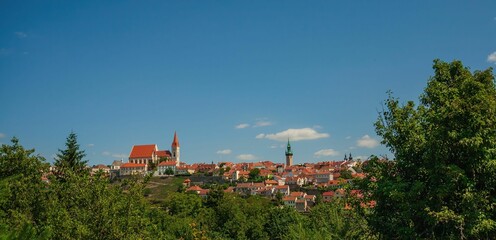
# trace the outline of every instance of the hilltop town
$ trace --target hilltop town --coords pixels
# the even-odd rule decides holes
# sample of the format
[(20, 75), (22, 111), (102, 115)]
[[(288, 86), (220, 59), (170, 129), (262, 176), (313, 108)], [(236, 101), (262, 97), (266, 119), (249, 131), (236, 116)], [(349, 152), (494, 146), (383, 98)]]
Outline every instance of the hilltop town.
[(343, 186), (351, 186), (353, 179), (366, 177), (360, 168), (365, 162), (354, 160), (351, 153), (339, 161), (325, 161), (314, 163), (293, 164), (293, 151), (289, 138), (284, 153), (285, 163), (275, 163), (271, 161), (247, 162), (233, 163), (235, 162), (201, 163), (186, 164), (180, 160), (180, 145), (178, 136), (175, 132), (170, 150), (159, 150), (157, 144), (139, 145), (132, 146), (127, 162), (118, 159), (108, 166), (101, 164), (91, 167), (92, 174), (101, 171), (113, 179), (125, 178), (129, 176), (144, 176), (148, 175), (157, 178), (183, 177), (184, 179), (182, 191), (196, 193), (203, 198), (207, 198), (210, 190), (208, 183), (220, 184), (224, 183), (224, 192), (236, 193), (244, 196), (257, 195), (282, 202), (286, 206), (294, 207), (301, 212), (306, 212), (319, 201), (328, 202), (337, 197), (342, 197), (349, 194), (355, 197), (360, 197), (360, 191), (351, 189), (345, 190)]

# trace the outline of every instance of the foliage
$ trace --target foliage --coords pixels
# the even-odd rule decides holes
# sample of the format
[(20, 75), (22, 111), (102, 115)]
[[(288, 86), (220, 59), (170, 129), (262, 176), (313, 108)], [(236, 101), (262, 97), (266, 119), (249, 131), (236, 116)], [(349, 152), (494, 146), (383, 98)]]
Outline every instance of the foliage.
[(472, 73), (458, 61), (447, 63), (435, 59), (433, 68), (436, 73), (429, 81), (417, 108), (411, 100), (402, 106), (398, 100), (390, 95), (385, 104), (387, 109), (381, 115), (375, 125), (378, 135), (383, 138), (383, 142), (395, 156), (395, 162), (376, 159), (370, 161), (365, 167), (370, 177), (365, 182), (366, 193), (378, 202), (369, 218), (370, 225), (385, 238), (451, 238), (488, 239), (496, 235), (496, 91), (492, 69)]
[(174, 175), (174, 170), (172, 168), (169, 167), (165, 170), (165, 174), (168, 175)]
[(344, 169), (340, 171), (340, 178), (347, 179), (352, 179), (352, 173), (351, 171), (347, 169)]
[(12, 237), (19, 236), (36, 236), (44, 232), (43, 230), (37, 230), (36, 225), (43, 221), (42, 213), (47, 209), (44, 199), (46, 199), (42, 191), (46, 185), (42, 180), (42, 175), (48, 171), (48, 166), (45, 162), (44, 158), (38, 155), (34, 155), (34, 149), (28, 150), (21, 146), (18, 139), (14, 137), (11, 141), (12, 145), (1, 144), (0, 153), (0, 228), (4, 227), (12, 231)]
[[(2, 145), (0, 152), (0, 233), (0, 239), (179, 239), (327, 239), (333, 236), (340, 238), (351, 236), (357, 231), (352, 228), (340, 228), (336, 233), (321, 229), (322, 224), (338, 222), (343, 210), (318, 226), (310, 224), (310, 220), (319, 218), (300, 214), (293, 208), (274, 206), (268, 198), (257, 196), (241, 197), (236, 194), (224, 193), (222, 185), (212, 186), (206, 200), (193, 193), (181, 193), (170, 190), (160, 203), (153, 205), (144, 198), (146, 178), (125, 178), (112, 184), (102, 172), (93, 175), (83, 174), (66, 168), (63, 179), (48, 175), (49, 183), (42, 181), (42, 176), (48, 174), (48, 168), (42, 157), (34, 155), (34, 150), (26, 150), (13, 138), (13, 145)], [(341, 220), (345, 226), (357, 226), (353, 223), (362, 224), (363, 219), (348, 218)]]
[(56, 156), (54, 165), (56, 166), (57, 170), (57, 175), (62, 176), (68, 171), (72, 171), (78, 174), (81, 173), (87, 172), (86, 165), (87, 161), (83, 160), (86, 155), (83, 150), (79, 150), (79, 145), (77, 142), (77, 136), (75, 132), (71, 132), (67, 138), (65, 144), (67, 148), (63, 150), (59, 149), (59, 153)]
[(259, 176), (260, 172), (260, 169), (258, 168), (254, 168), (250, 170), (249, 175), (249, 179), (255, 179)]

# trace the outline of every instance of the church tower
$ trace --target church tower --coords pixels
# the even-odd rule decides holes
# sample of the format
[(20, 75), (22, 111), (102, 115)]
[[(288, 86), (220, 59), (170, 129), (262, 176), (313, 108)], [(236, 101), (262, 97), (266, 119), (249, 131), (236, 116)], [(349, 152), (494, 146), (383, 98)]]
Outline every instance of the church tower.
[(286, 167), (292, 166), (293, 164), (293, 154), (291, 148), (291, 146), (289, 140), (288, 138), (287, 149), (285, 153), (286, 157)]
[(171, 146), (172, 158), (176, 163), (176, 166), (179, 166), (180, 162), (180, 146), (176, 132), (174, 134), (174, 138)]

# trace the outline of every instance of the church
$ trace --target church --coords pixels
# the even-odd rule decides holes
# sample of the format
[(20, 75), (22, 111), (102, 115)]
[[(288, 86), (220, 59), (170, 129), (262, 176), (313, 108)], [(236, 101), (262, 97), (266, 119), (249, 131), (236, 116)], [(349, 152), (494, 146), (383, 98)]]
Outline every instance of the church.
[(158, 164), (161, 159), (165, 159), (165, 161), (170, 162), (174, 162), (176, 167), (180, 165), (180, 146), (178, 138), (175, 131), (173, 141), (171, 145), (171, 150), (159, 150), (157, 144), (137, 145), (133, 145), (132, 149), (130, 153), (128, 162), (136, 164), (143, 164), (148, 165), (151, 163)]

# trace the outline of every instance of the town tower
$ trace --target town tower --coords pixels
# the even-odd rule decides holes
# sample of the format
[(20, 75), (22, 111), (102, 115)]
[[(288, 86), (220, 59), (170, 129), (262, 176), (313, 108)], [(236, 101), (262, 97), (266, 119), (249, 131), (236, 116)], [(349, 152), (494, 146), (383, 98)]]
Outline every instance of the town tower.
[(287, 149), (285, 153), (286, 157), (286, 167), (292, 166), (293, 164), (293, 154), (291, 148), (291, 146), (289, 140), (288, 138)]
[(176, 132), (174, 133), (174, 137), (171, 148), (172, 156), (172, 161), (173, 159), (176, 163), (176, 166), (179, 166), (180, 162), (180, 146)]

